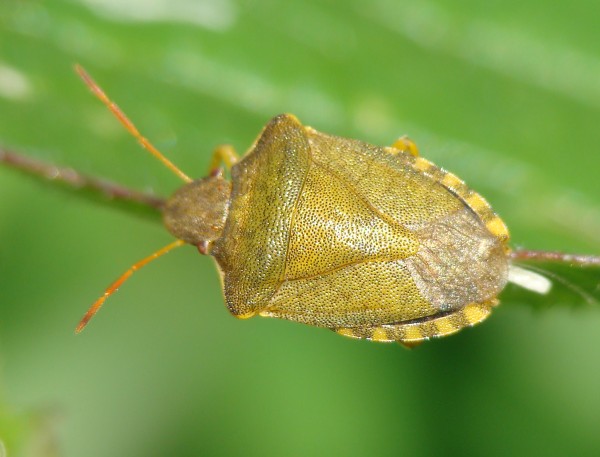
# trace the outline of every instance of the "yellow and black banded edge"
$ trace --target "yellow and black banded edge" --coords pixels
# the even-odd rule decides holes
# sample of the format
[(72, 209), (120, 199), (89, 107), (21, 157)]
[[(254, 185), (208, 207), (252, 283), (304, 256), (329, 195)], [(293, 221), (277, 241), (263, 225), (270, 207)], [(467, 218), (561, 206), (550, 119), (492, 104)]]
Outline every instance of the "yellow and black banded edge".
[(455, 175), (435, 165), (431, 162), (421, 157), (416, 157), (410, 162), (415, 170), (425, 174), (435, 180), (458, 197), (474, 212), (478, 215), (490, 233), (500, 240), (504, 244), (506, 251), (510, 250), (507, 245), (510, 237), (508, 229), (503, 221), (492, 209), (489, 203), (480, 195), (476, 192), (472, 190), (459, 178)]
[(378, 342), (397, 342), (407, 346), (413, 346), (428, 339), (446, 336), (457, 332), (464, 328), (478, 324), (489, 316), (493, 307), (499, 303), (496, 298), (482, 303), (475, 303), (469, 304), (458, 310), (446, 315), (426, 320), (404, 323), (391, 324), (369, 327), (337, 328), (333, 330), (340, 335), (357, 339), (365, 339)]

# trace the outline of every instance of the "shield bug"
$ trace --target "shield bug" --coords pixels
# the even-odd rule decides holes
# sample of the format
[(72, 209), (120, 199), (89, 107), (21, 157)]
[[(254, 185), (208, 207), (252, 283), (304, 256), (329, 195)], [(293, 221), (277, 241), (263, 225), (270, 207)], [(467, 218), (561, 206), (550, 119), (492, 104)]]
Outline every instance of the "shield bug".
[[(468, 188), (462, 180), (420, 157), (415, 144), (404, 136), (390, 147), (380, 147), (356, 140), (325, 134), (304, 125), (293, 115), (285, 114), (273, 117), (241, 160), (229, 145), (217, 148), (207, 177), (192, 181), (156, 150), (81, 67), (76, 68), (86, 84), (138, 141), (186, 183), (161, 207), (165, 225), (177, 240), (134, 265), (104, 292), (82, 319), (76, 330), (81, 331), (106, 300), (138, 268), (176, 247), (186, 244), (196, 245), (200, 253), (213, 256), (221, 274), (226, 304), (231, 314), (241, 319), (257, 315), (281, 318), (330, 329), (344, 336), (380, 341), (396, 341), (409, 346), (434, 337), (448, 335), (483, 321), (498, 303), (497, 297), (508, 281), (535, 284), (510, 265), (509, 230), (483, 197)], [(550, 286), (539, 279), (534, 287), (542, 292)], [(227, 180), (220, 166), (228, 168), (232, 179)]]

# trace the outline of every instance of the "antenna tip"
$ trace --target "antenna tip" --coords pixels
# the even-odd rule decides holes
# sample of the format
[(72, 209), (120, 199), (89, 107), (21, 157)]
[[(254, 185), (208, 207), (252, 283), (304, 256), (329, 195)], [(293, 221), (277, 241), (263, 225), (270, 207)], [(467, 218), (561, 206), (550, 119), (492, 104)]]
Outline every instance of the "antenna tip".
[(81, 333), (86, 326), (87, 323), (85, 322), (80, 322), (75, 329), (75, 332), (73, 332), (77, 335)]

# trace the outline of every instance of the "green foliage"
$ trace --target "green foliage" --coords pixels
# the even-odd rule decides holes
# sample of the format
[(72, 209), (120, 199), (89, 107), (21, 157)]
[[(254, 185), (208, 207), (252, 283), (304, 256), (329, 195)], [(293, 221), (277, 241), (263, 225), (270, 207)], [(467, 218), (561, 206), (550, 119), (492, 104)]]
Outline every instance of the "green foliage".
[[(39, 158), (165, 196), (181, 185), (175, 177), (144, 153), (80, 82), (71, 68), (76, 61), (84, 65), (146, 135), (182, 169), (194, 177), (204, 175), (212, 148), (226, 142), (244, 152), (270, 117), (288, 111), (322, 131), (385, 145), (405, 133), (418, 143), (423, 156), (455, 173), (488, 199), (509, 226), (515, 247), (600, 254), (600, 229), (598, 130), (600, 123), (600, 46), (595, 2), (477, 2), (468, 0), (343, 2), (310, 0), (277, 2), (267, 0), (139, 2), (9, 0), (0, 7), (0, 143)], [(83, 312), (110, 281), (130, 264), (171, 241), (161, 226), (28, 180), (12, 170), (0, 169), (0, 353), (9, 410), (29, 411), (56, 405), (62, 420), (55, 420), (63, 456), (231, 455), (508, 455), (593, 455), (600, 447), (598, 432), (600, 368), (596, 362), (600, 323), (598, 306), (571, 306), (586, 301), (556, 286), (557, 295), (543, 296), (510, 288), (489, 320), (472, 330), (408, 351), (396, 346), (352, 341), (322, 330), (263, 319), (235, 321), (224, 308), (215, 266), (192, 249), (177, 251), (136, 275), (110, 300), (85, 333), (75, 338), (71, 332)], [(583, 271), (556, 272), (598, 297), (597, 271)], [(17, 420), (9, 431), (2, 422), (0, 438), (26, 427)]]
[(502, 295), (505, 303), (521, 303), (542, 310), (557, 306), (572, 308), (591, 307), (598, 307), (600, 303), (600, 266), (582, 266), (551, 262), (529, 262), (520, 262), (520, 265), (547, 278), (552, 284), (549, 292), (545, 294), (534, 293), (518, 286), (510, 284)]

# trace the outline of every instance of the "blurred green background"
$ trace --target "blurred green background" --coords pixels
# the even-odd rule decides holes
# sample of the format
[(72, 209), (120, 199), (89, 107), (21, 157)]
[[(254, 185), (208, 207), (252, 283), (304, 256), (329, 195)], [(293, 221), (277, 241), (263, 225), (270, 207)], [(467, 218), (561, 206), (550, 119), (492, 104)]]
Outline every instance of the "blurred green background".
[[(511, 299), (511, 288), (492, 317), (482, 325), (408, 351), (401, 347), (346, 339), (331, 332), (287, 322), (259, 318), (239, 322), (226, 312), (214, 264), (191, 248), (179, 249), (133, 277), (83, 333), (75, 338), (72, 330), (85, 309), (124, 268), (172, 240), (158, 223), (79, 198), (6, 168), (0, 168), (0, 438), (15, 456), (192, 456), (209, 455), (280, 456), (331, 455), (599, 455), (600, 308), (587, 305), (575, 308), (548, 299), (544, 310), (529, 305), (527, 293)], [(244, 152), (271, 116), (287, 111), (322, 131), (385, 145), (407, 133), (419, 144), (423, 156), (456, 173), (487, 198), (511, 228), (514, 246), (600, 254), (600, 12), (596, 1), (353, 0), (349, 1), (189, 0), (104, 0), (66, 1), (3, 0), (0, 9), (0, 143), (31, 155), (166, 196), (180, 185), (178, 179), (143, 152), (71, 71), (74, 62), (82, 63), (147, 136), (190, 176), (204, 175), (212, 148), (226, 142)]]

